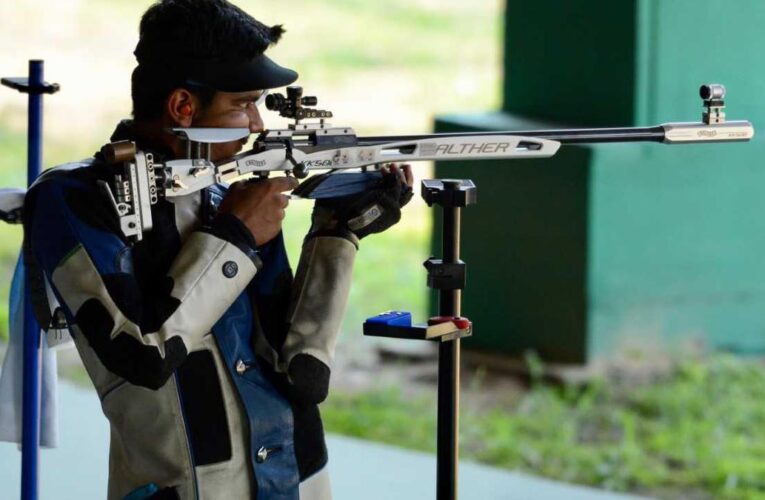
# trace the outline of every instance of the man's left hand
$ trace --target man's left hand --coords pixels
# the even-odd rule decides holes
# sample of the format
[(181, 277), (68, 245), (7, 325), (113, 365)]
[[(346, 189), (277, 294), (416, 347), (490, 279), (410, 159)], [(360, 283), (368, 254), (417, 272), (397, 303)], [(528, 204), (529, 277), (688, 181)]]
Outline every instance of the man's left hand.
[(399, 165), (390, 163), (381, 168), (382, 176), (377, 185), (360, 193), (341, 197), (321, 199), (316, 201), (312, 219), (312, 225), (309, 237), (323, 235), (347, 236), (350, 232), (359, 239), (371, 234), (382, 232), (398, 222), (401, 217), (401, 208), (411, 200), (412, 196), (413, 177), (410, 164)]

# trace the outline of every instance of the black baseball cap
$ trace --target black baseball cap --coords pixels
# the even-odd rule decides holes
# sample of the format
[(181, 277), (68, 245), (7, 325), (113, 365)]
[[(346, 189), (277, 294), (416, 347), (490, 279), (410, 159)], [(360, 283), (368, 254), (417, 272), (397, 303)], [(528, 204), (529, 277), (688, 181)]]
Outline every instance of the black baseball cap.
[(184, 82), (194, 85), (201, 85), (225, 92), (241, 92), (282, 87), (292, 84), (298, 79), (298, 72), (279, 65), (263, 53), (250, 58), (235, 60), (223, 60), (213, 61), (207, 60), (189, 61), (176, 69), (178, 77), (182, 77)]
[(143, 14), (139, 28), (139, 39), (134, 52), (138, 65), (136, 71), (155, 81), (159, 80), (167, 84), (181, 84), (199, 85), (226, 92), (239, 92), (275, 88), (292, 84), (298, 77), (297, 73), (276, 63), (264, 54), (267, 48), (277, 43), (284, 31), (281, 25), (267, 26), (226, 0), (159, 0)]

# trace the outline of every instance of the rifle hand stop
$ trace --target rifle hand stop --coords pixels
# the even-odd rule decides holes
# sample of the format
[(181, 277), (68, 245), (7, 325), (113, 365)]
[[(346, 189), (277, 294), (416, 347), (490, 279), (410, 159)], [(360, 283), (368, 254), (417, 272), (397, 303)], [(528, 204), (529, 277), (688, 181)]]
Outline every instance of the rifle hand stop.
[(426, 324), (412, 324), (412, 317), (410, 312), (398, 311), (388, 311), (367, 319), (363, 326), (363, 335), (368, 336), (421, 340), (435, 340), (444, 342), (470, 336), (472, 332), (472, 323), (464, 317), (439, 316), (430, 318)]

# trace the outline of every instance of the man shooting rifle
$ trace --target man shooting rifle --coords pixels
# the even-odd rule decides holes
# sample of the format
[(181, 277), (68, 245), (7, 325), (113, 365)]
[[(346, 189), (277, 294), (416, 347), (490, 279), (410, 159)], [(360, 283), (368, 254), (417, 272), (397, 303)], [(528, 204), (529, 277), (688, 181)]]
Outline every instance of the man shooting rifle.
[[(52, 305), (40, 290), (46, 281), (68, 322), (78, 350), (97, 391), (111, 426), (108, 498), (323, 499), (331, 497), (326, 469), (327, 453), (317, 404), (326, 397), (335, 341), (347, 301), (354, 258), (362, 237), (385, 229), (400, 219), (400, 209), (411, 197), (412, 176), (408, 168), (391, 167), (379, 181), (361, 194), (318, 201), (294, 278), (285, 251), (281, 230), (290, 191), (299, 184), (294, 177), (278, 177), (230, 185), (214, 184), (186, 196), (163, 197), (150, 207), (153, 228), (138, 241), (127, 238), (103, 185), (112, 183), (121, 162), (98, 152), (93, 158), (48, 170), (29, 191), (25, 204), (26, 258), (31, 280), (39, 285), (35, 297), (37, 316), (49, 325)], [(267, 27), (225, 0), (160, 0), (148, 9), (140, 22), (140, 39), (134, 53), (138, 62), (132, 76), (133, 120), (119, 123), (110, 141), (131, 141), (158, 163), (187, 157), (184, 142), (169, 130), (192, 127), (265, 129), (258, 107), (266, 90), (294, 83), (298, 74), (277, 64), (263, 53), (284, 34), (280, 26)], [(208, 154), (211, 161), (231, 157), (243, 148), (244, 140), (213, 144)], [(348, 225), (374, 203), (383, 210), (374, 220)]]

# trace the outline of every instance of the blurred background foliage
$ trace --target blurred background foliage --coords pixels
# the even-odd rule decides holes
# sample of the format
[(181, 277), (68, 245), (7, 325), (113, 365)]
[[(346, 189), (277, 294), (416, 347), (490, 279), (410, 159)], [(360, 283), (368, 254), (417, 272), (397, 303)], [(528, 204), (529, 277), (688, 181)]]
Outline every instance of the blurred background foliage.
[[(540, 363), (530, 356), (531, 385), (493, 397), (488, 403), (463, 405), (462, 444), (464, 456), (503, 467), (520, 469), (562, 480), (671, 498), (761, 498), (765, 491), (765, 393), (765, 371), (759, 361), (722, 356), (684, 359), (660, 376), (639, 382), (608, 373), (584, 384), (543, 384)], [(360, 135), (431, 131), (434, 114), (491, 110), (500, 105), (502, 0), (334, 0), (330, 2), (243, 0), (237, 4), (266, 23), (283, 23), (288, 33), (271, 52), (276, 60), (299, 70), (307, 95), (318, 95), (320, 107), (334, 111), (333, 122), (352, 125)], [(151, 2), (129, 0), (0, 2), (0, 76), (24, 75), (28, 58), (45, 58), (47, 79), (61, 84), (62, 92), (46, 99), (45, 166), (89, 156), (107, 140), (115, 123), (130, 114), (129, 83), (139, 16)], [(359, 333), (363, 319), (386, 309), (406, 309), (423, 318), (427, 311), (423, 261), (429, 253), (430, 212), (417, 197), (396, 228), (362, 241), (342, 342), (346, 346), (365, 341)], [(432, 451), (435, 445), (435, 408), (432, 392), (410, 392), (407, 381), (358, 392), (337, 390), (323, 407), (327, 430)], [(6, 89), (0, 92), (0, 186), (22, 186), (25, 180), (26, 104), (24, 97)], [(1, 225), (0, 230), (0, 338), (7, 335), (7, 292), (21, 237), (20, 228)], [(310, 214), (310, 204), (295, 202), (290, 206), (285, 232), (291, 257), (295, 263)], [(470, 388), (478, 390), (485, 383), (481, 369), (470, 371)], [(416, 166), (418, 179), (429, 176), (431, 165)], [(82, 370), (67, 373), (79, 382), (89, 384)], [(285, 124), (266, 112), (267, 127)]]

